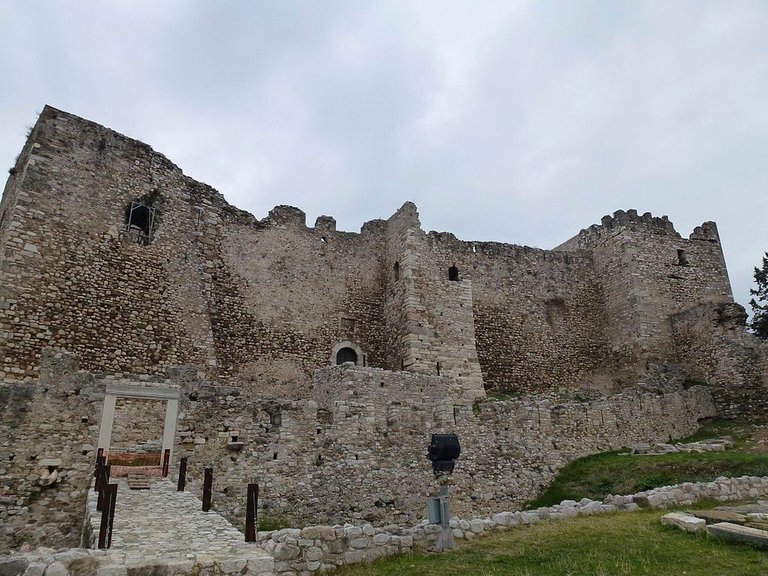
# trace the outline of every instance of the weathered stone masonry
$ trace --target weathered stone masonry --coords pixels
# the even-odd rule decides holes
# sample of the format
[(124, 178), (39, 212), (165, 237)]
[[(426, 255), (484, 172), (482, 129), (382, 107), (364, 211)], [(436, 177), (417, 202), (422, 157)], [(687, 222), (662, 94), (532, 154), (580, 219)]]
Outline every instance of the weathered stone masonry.
[[(310, 228), (301, 209), (278, 205), (262, 220), (229, 205), (215, 189), (191, 179), (149, 146), (67, 113), (46, 106), (10, 173), (0, 205), (0, 409), (3, 438), (0, 442), (0, 549), (32, 542), (76, 545), (106, 386), (154, 382), (179, 388), (181, 401), (174, 456), (189, 455), (192, 488), (206, 464), (215, 467), (215, 507), (239, 522), (245, 482), (260, 481), (268, 513), (307, 523), (352, 520), (406, 523), (419, 519), (432, 475), (423, 454), (429, 433), (455, 431), (465, 447), (455, 479), (457, 512), (513, 507), (534, 495), (567, 460), (595, 451), (689, 434), (701, 417), (765, 415), (768, 350), (744, 329), (744, 310), (733, 301), (716, 226), (709, 221), (683, 239), (666, 219), (619, 210), (552, 251), (490, 242), (463, 242), (451, 234), (422, 231), (416, 206), (407, 202), (388, 219), (364, 223), (359, 233), (337, 231), (333, 217), (321, 216)], [(161, 408), (127, 403), (116, 421), (114, 449), (157, 439)], [(38, 480), (42, 470), (57, 469), (58, 483), (44, 488)], [(357, 364), (331, 367), (341, 359)]]

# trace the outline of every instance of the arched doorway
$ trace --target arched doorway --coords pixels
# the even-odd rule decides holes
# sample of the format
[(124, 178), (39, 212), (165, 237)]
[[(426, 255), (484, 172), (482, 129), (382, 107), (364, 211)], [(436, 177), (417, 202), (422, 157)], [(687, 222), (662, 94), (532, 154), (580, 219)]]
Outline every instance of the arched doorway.
[(350, 341), (343, 341), (337, 343), (333, 348), (329, 359), (331, 365), (341, 365), (350, 362), (356, 365), (365, 367), (367, 363), (366, 353), (355, 343)]
[(336, 365), (340, 365), (347, 362), (351, 362), (357, 364), (358, 360), (358, 356), (356, 351), (349, 347), (342, 347), (336, 354)]

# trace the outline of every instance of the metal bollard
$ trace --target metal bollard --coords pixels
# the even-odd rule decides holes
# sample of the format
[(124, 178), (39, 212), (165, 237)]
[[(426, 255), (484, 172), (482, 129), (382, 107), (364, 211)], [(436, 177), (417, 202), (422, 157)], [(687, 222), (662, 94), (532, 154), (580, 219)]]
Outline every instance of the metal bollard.
[(187, 458), (181, 458), (180, 463), (179, 474), (177, 486), (177, 491), (184, 491), (186, 480), (187, 462)]
[(117, 484), (106, 484), (100, 493), (100, 497), (103, 492), (103, 502), (101, 519), (98, 538), (98, 548), (101, 549), (109, 548), (111, 545), (115, 510), (115, 505), (117, 493)]
[(210, 510), (211, 504), (212, 487), (213, 469), (211, 468), (205, 468), (204, 471), (203, 499), (202, 504), (202, 510), (206, 512)]
[(247, 489), (246, 516), (245, 539), (246, 542), (256, 542), (256, 527), (258, 503), (259, 491), (259, 486), (255, 483), (249, 483)]
[(170, 456), (170, 449), (165, 449), (163, 456), (162, 471), (162, 476), (163, 478), (167, 477), (169, 472)]

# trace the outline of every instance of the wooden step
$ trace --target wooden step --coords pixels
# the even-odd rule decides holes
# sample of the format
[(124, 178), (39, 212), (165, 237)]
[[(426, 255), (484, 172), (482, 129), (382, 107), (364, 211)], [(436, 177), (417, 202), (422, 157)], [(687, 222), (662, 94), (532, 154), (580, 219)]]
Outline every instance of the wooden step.
[(138, 472), (128, 473), (128, 485), (131, 490), (150, 489), (150, 478), (147, 474)]

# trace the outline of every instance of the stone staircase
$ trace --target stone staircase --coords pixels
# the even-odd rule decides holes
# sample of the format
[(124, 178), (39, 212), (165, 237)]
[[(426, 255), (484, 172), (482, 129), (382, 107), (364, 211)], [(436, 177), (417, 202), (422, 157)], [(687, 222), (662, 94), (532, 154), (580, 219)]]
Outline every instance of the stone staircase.
[(133, 472), (128, 474), (127, 479), (128, 487), (132, 490), (146, 490), (150, 489), (150, 477), (146, 474), (142, 472)]

